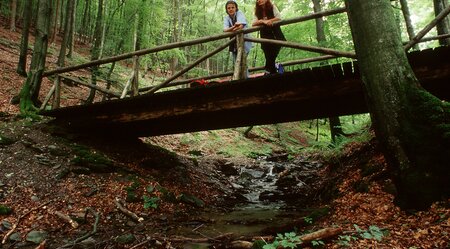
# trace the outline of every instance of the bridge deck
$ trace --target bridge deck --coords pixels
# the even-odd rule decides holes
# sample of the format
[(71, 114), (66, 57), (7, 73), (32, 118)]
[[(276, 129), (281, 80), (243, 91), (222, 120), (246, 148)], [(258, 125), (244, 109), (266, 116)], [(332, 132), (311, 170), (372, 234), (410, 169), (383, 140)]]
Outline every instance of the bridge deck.
[[(351, 62), (269, 76), (176, 90), (81, 106), (66, 107), (48, 111), (42, 111), (42, 115), (55, 117), (55, 123), (80, 132), (112, 134), (125, 134), (129, 136), (147, 136), (179, 133), (285, 122), (363, 113), (368, 111), (364, 100), (360, 75)], [(441, 99), (449, 101), (450, 97), (450, 47), (441, 47), (408, 54), (410, 62), (423, 87)]]

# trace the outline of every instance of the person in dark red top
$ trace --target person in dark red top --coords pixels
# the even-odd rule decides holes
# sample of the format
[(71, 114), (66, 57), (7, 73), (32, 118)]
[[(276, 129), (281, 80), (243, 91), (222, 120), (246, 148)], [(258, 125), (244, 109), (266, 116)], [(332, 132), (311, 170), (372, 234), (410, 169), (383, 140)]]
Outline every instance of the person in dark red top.
[[(254, 22), (253, 20), (252, 26), (265, 26), (260, 32), (261, 38), (270, 39), (282, 40), (286, 40), (284, 35), (279, 25), (274, 25), (273, 23), (281, 20), (281, 16), (279, 11), (277, 7), (269, 0), (256, 0)], [(277, 73), (277, 70), (275, 66), (275, 62), (282, 46), (266, 43), (262, 43), (261, 46), (265, 56), (265, 68), (266, 74), (270, 74)]]

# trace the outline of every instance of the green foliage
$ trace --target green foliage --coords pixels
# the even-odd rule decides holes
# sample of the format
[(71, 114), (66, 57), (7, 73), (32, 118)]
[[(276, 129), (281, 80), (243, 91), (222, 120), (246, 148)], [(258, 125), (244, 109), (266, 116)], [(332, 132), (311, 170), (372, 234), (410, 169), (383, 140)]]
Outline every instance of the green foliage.
[(0, 205), (0, 215), (8, 215), (12, 213), (12, 209), (4, 205)]
[(0, 145), (8, 145), (12, 144), (16, 142), (16, 140), (8, 137), (2, 136), (0, 133)]
[(369, 229), (367, 230), (362, 230), (358, 225), (354, 224), (354, 226), (359, 236), (364, 239), (370, 239), (368, 240), (374, 239), (378, 241), (381, 241), (384, 236), (384, 234), (379, 227), (378, 227), (374, 225), (369, 226)]
[(172, 192), (171, 192), (166, 188), (163, 187), (159, 185), (157, 185), (156, 188), (158, 191), (162, 193), (162, 194), (161, 198), (166, 201), (173, 203), (176, 203), (177, 201), (176, 195)]
[(125, 190), (127, 194), (126, 199), (127, 202), (138, 202), (140, 199), (138, 193), (137, 195), (137, 191), (141, 184), (140, 183), (137, 179), (133, 179), (131, 185), (126, 187)]
[(73, 153), (76, 155), (71, 161), (74, 165), (83, 166), (88, 168), (96, 172), (108, 172), (114, 164), (111, 160), (104, 155), (92, 150), (87, 147), (79, 145), (73, 146)]
[(311, 241), (312, 246), (315, 247), (320, 247), (325, 245), (325, 243), (321, 240), (315, 240)]
[[(150, 208), (157, 209), (159, 204), (160, 198), (155, 196), (151, 197), (144, 195), (143, 196), (144, 208), (146, 209)], [(150, 185), (151, 186), (147, 186), (146, 191), (150, 194), (154, 192), (155, 191), (155, 187)]]
[(385, 232), (384, 232), (378, 227), (374, 225), (369, 226), (369, 229), (365, 230), (361, 229), (358, 225), (354, 224), (355, 229), (357, 234), (353, 235), (340, 235), (338, 238), (338, 242), (337, 244), (342, 246), (349, 247), (350, 247), (352, 241), (357, 241), (360, 237), (361, 239), (376, 240), (380, 242), (385, 235)]
[(314, 223), (313, 222), (313, 218), (312, 218), (308, 216), (304, 218), (305, 223), (310, 224)]
[(338, 243), (336, 244), (343, 246), (349, 247), (351, 242), (354, 241), (355, 241), (359, 238), (358, 237), (350, 235), (340, 235), (338, 238)]
[(288, 232), (290, 233), (281, 234), (277, 234), (277, 236), (273, 242), (269, 244), (264, 245), (262, 249), (277, 249), (278, 247), (287, 248), (295, 248), (297, 244), (301, 243), (299, 236), (297, 236), (295, 232)]
[(263, 249), (263, 248), (266, 244), (267, 243), (263, 240), (255, 240), (251, 248), (252, 249)]
[(156, 209), (158, 207), (158, 203), (160, 199), (157, 197), (149, 197), (145, 195), (143, 195), (144, 207), (145, 209), (152, 208)]

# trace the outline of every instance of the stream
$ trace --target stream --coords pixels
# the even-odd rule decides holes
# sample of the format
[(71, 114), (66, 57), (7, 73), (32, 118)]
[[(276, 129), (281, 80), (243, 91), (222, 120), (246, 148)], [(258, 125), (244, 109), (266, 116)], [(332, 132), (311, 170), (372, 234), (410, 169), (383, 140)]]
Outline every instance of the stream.
[[(281, 162), (271, 161), (261, 157), (255, 164), (237, 168), (237, 174), (229, 175), (229, 181), (242, 200), (239, 204), (235, 205), (231, 212), (223, 212), (211, 210), (201, 214), (199, 221), (191, 221), (176, 228), (175, 234), (182, 234), (187, 237), (193, 237), (212, 238), (222, 234), (231, 233), (240, 236), (253, 236), (264, 235), (276, 228), (292, 222), (294, 218), (305, 217), (311, 211), (307, 209), (307, 203), (314, 191), (313, 185), (317, 178), (318, 170), (323, 166), (319, 163), (297, 160), (293, 162)], [(207, 248), (211, 245), (206, 243), (187, 243), (184, 248)]]

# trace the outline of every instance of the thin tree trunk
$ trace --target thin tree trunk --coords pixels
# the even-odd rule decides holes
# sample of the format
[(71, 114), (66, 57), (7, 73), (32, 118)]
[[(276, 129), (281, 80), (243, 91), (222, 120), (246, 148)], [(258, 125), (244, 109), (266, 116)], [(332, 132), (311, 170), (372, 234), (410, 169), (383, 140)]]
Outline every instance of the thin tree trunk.
[(83, 42), (87, 42), (87, 38), (89, 35), (89, 30), (88, 13), (89, 15), (88, 10), (90, 2), (90, 0), (85, 0), (83, 15), (81, 25), (81, 30), (80, 34), (83, 38)]
[(108, 25), (107, 26), (106, 19), (106, 14), (108, 9), (107, 8), (109, 7), (107, 3), (109, 2), (107, 1), (105, 1), (104, 4), (104, 11), (105, 21), (102, 30), (101, 43), (100, 45), (99, 58), (102, 58), (103, 56), (104, 46), (106, 33), (106, 29)]
[(52, 21), (52, 26), (51, 24), (52, 29), (51, 29), (52, 31), (50, 37), (51, 37), (50, 42), (52, 44), (54, 43), (58, 32), (57, 26), (58, 28), (58, 17), (60, 13), (60, 1), (62, 0), (55, 0), (55, 11), (53, 17), (54, 17)]
[(24, 14), (23, 12), (24, 17), (21, 40), (20, 47), (20, 51), (19, 60), (17, 68), (17, 73), (23, 76), (27, 76), (26, 69), (27, 62), (28, 48), (29, 33), (31, 18), (31, 10), (33, 1), (32, 0), (28, 0), (23, 4), (25, 4), (24, 9)]
[(38, 97), (42, 80), (42, 74), (45, 68), (45, 61), (47, 52), (48, 40), (48, 34), (50, 22), (51, 10), (51, 0), (40, 0), (38, 8), (38, 16), (36, 28), (34, 50), (31, 61), (30, 71), (20, 93), (20, 109), (22, 114), (28, 114), (36, 110), (35, 106), (38, 106)]
[(60, 52), (58, 58), (57, 65), (60, 67), (64, 67), (65, 63), (66, 53), (66, 51), (70, 37), (70, 31), (71, 19), (73, 11), (74, 4), (72, 3), (76, 0), (68, 0), (66, 4), (66, 9), (65, 13), (64, 24), (63, 39), (61, 43)]
[[(437, 24), (436, 27), (438, 35), (446, 34), (450, 33), (450, 19), (447, 15), (447, 17)], [(442, 10), (449, 6), (448, 0), (433, 0), (435, 13), (436, 17)], [(450, 45), (450, 38), (445, 38), (447, 39), (440, 39), (439, 42), (440, 45)]]
[(73, 6), (71, 8), (72, 10), (69, 27), (69, 38), (67, 46), (68, 48), (67, 58), (72, 58), (75, 41), (75, 26), (76, 20), (75, 22), (76, 12), (77, 0), (72, 1), (72, 3)]
[(350, 0), (345, 0), (347, 7), (354, 42), (368, 107), (370, 112), (376, 136), (382, 146), (387, 163), (392, 170), (394, 180), (397, 190), (396, 203), (401, 207), (407, 209), (427, 209), (434, 201), (445, 200), (450, 197), (450, 176), (448, 169), (448, 163), (450, 159), (450, 137), (445, 134), (450, 134), (450, 107), (448, 103), (443, 102), (426, 91), (421, 87), (410, 66), (401, 40), (400, 31), (396, 24), (394, 14), (389, 0), (370, 1)]
[[(178, 42), (178, 24), (179, 16), (181, 11), (179, 8), (179, 4), (178, 0), (173, 0), (173, 10), (172, 14), (173, 18), (172, 23), (172, 41), (170, 42)], [(175, 56), (171, 59), (170, 64), (170, 70), (172, 75), (176, 72), (178, 64), (178, 57)]]
[[(329, 117), (330, 131), (331, 138), (331, 142), (334, 143), (336, 142), (336, 137), (344, 135), (343, 131), (342, 131), (340, 119), (339, 117)], [(317, 40), (320, 46), (325, 46), (327, 42), (325, 34), (323, 17), (320, 17), (315, 19), (316, 27)], [(312, 0), (313, 3), (314, 13), (321, 12), (322, 10), (321, 0)]]
[(10, 21), (10, 31), (13, 31), (13, 33), (16, 29), (16, 25), (15, 24), (16, 20), (17, 4), (17, 0), (12, 0), (11, 3)]
[[(98, 59), (99, 59), (99, 55), (101, 42), (102, 31), (103, 19), (103, 0), (98, 0), (98, 8), (96, 20), (95, 31), (94, 43), (92, 49), (91, 60), (94, 61)], [(99, 73), (99, 66), (97, 65), (92, 67), (91, 80), (91, 84), (95, 85), (97, 84), (96, 79), (96, 78)], [(96, 90), (92, 88), (88, 97), (86, 100), (86, 103), (91, 103), (94, 101)]]
[[(413, 26), (411, 20), (411, 16), (410, 14), (407, 0), (400, 0), (401, 8), (405, 22), (406, 26), (406, 29), (408, 34), (409, 40), (412, 40), (415, 36), (415, 34)], [(413, 47), (416, 50), (420, 49), (419, 48), (417, 44)]]

